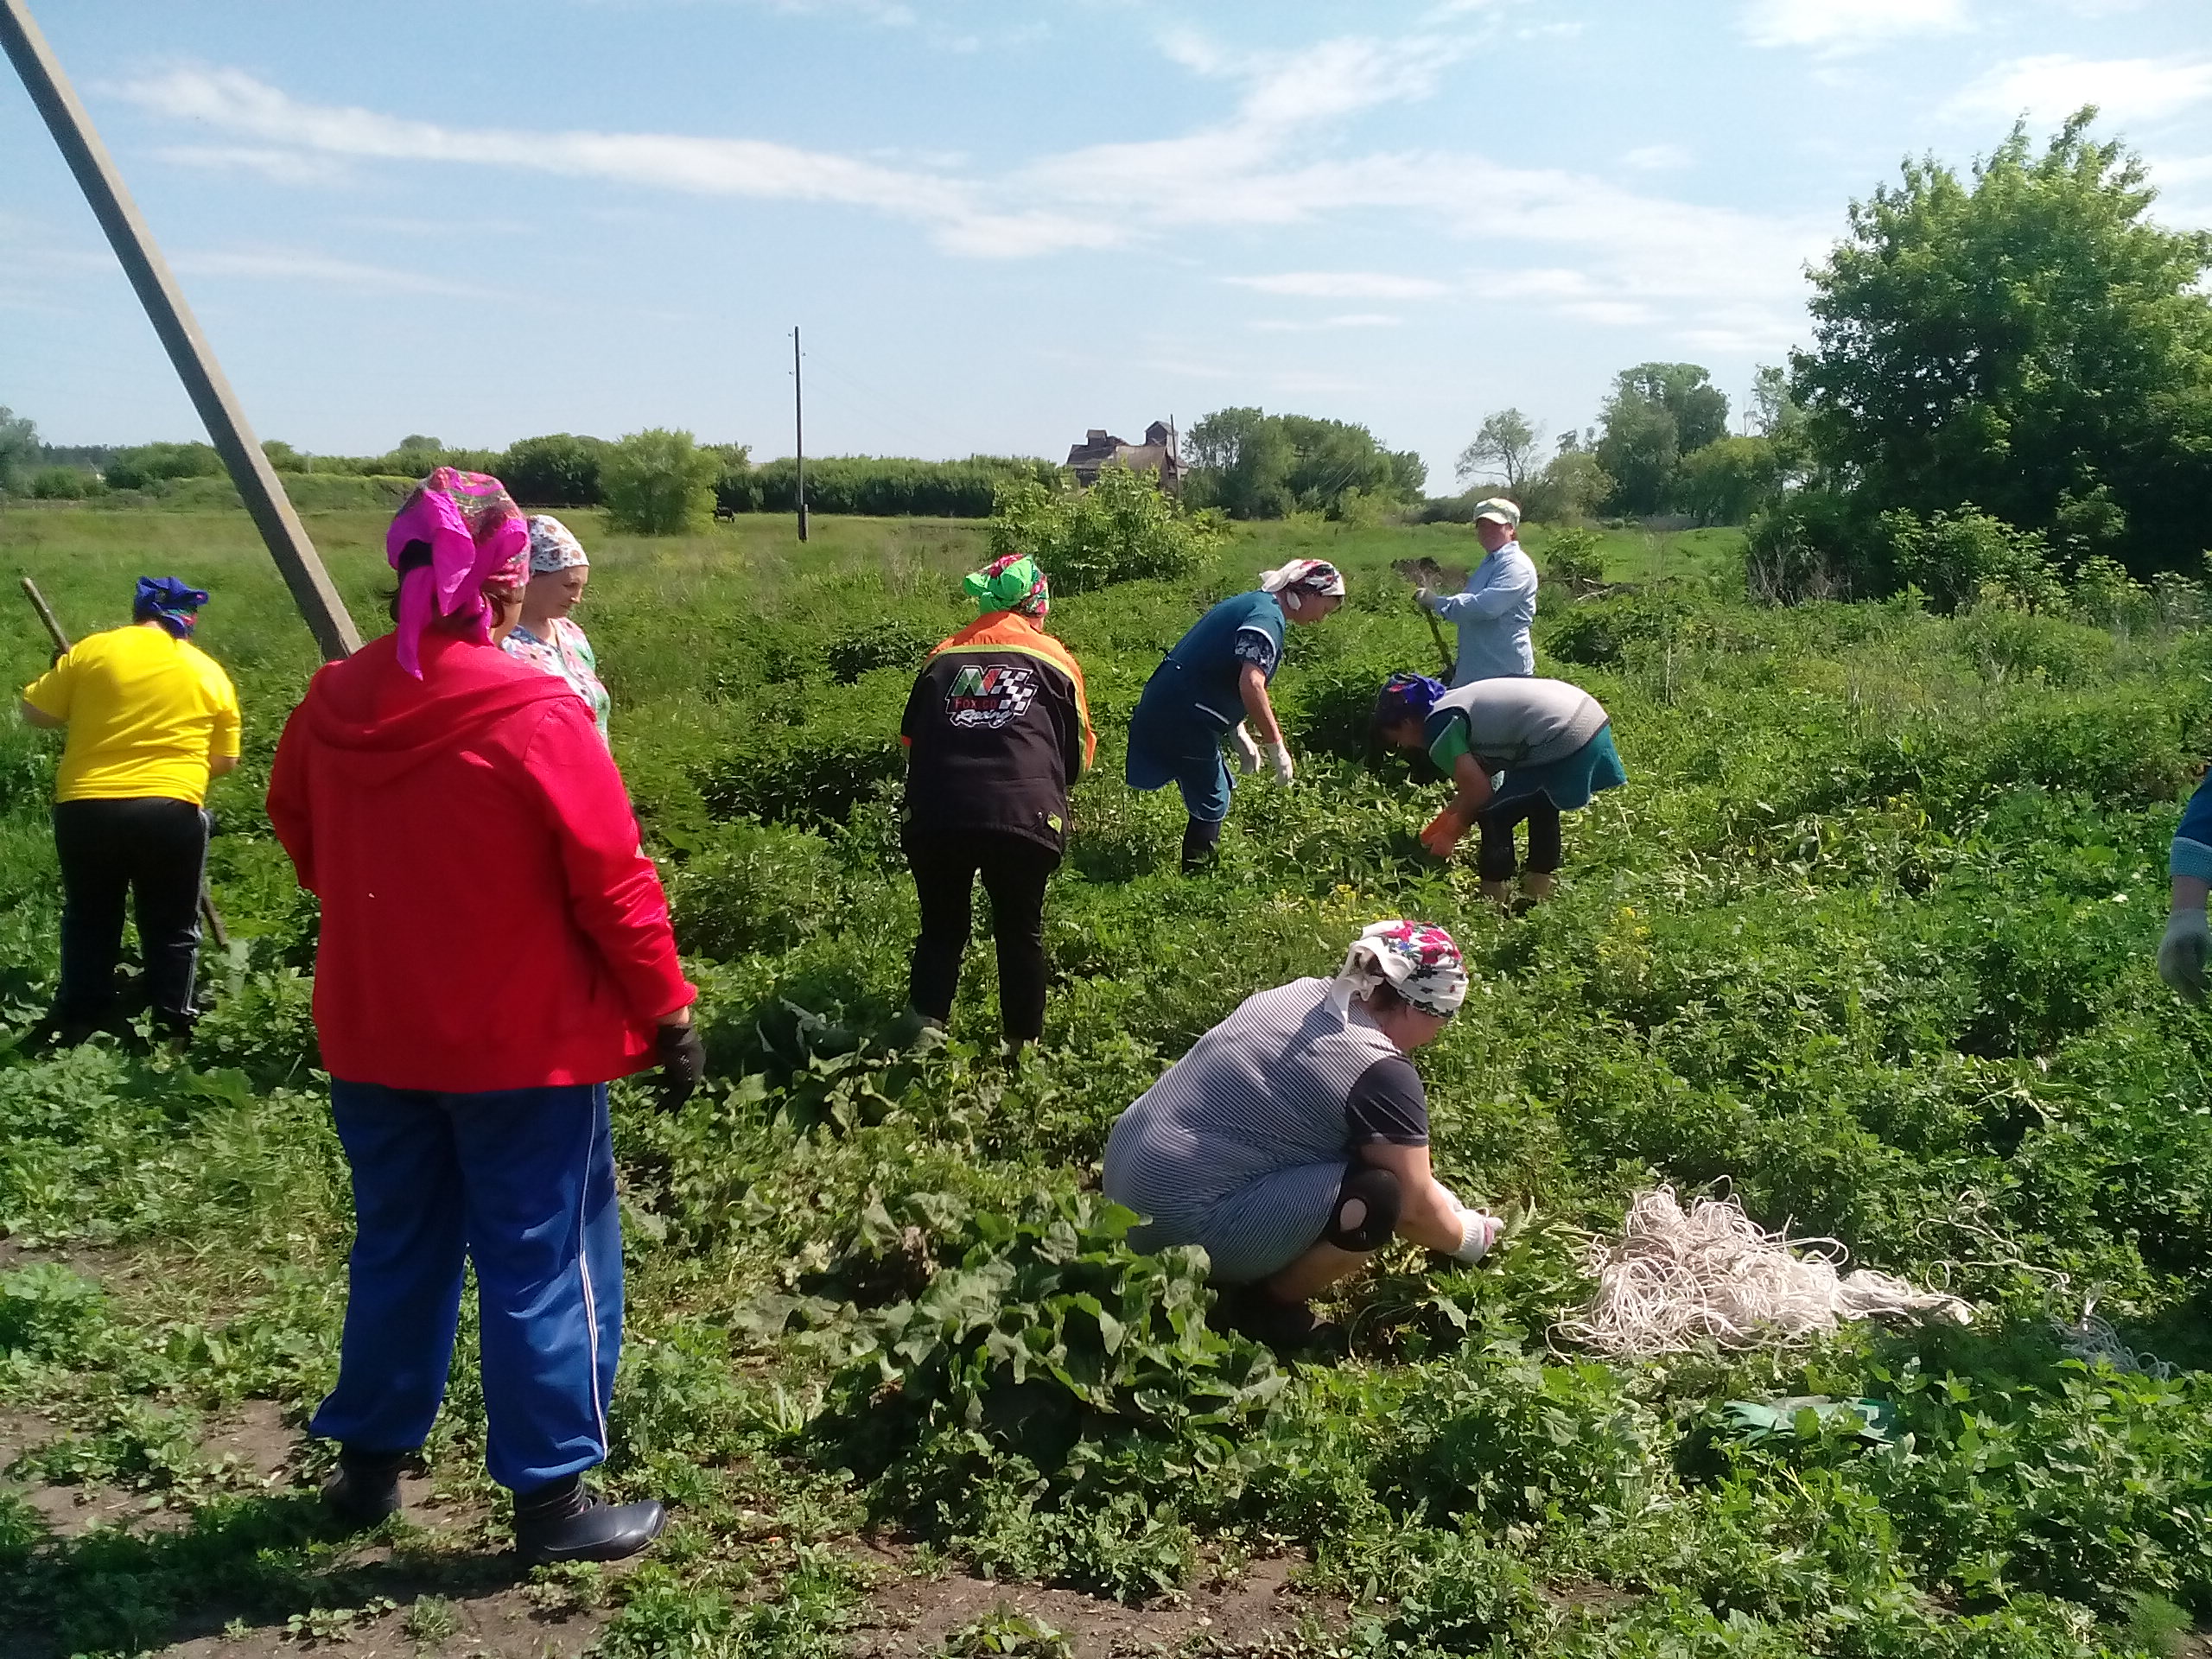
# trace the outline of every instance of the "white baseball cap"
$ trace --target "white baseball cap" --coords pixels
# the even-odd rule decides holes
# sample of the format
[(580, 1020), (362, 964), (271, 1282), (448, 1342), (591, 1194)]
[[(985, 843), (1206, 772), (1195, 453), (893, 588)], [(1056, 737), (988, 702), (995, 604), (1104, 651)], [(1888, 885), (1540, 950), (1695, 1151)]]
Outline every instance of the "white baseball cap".
[(1474, 517), (1477, 520), (1489, 519), (1517, 530), (1522, 518), (1522, 512), (1517, 504), (1505, 498), (1488, 498), (1476, 504)]

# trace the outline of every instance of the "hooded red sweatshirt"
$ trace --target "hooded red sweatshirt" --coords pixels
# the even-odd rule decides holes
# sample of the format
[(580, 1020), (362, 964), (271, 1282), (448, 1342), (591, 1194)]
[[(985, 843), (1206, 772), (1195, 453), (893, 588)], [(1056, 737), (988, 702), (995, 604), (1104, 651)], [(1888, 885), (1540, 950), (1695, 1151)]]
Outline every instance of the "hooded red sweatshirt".
[(562, 681), (491, 648), (431, 631), (423, 636), (421, 680), (399, 669), (391, 634), (318, 672), (283, 733), (272, 770), (267, 810), (274, 830), (322, 911), (313, 1004), (325, 1069), (342, 1080), (424, 1090), (467, 1092), (603, 1082), (639, 1071), (653, 1058), (657, 1020), (695, 999), (677, 958), (664, 895), (654, 865), (643, 855), (621, 778), (582, 701)]

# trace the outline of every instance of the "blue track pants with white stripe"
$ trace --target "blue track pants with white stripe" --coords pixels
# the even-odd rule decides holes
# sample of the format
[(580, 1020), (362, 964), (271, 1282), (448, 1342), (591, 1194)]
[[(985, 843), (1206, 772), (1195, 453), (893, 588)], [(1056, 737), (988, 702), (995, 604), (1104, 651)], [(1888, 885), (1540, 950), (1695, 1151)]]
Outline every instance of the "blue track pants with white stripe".
[(605, 1084), (442, 1095), (333, 1080), (334, 1119), (352, 1170), (357, 1224), (338, 1384), (314, 1416), (310, 1431), (364, 1452), (404, 1452), (423, 1444), (443, 1398), (456, 1329), (466, 1258), (477, 1270), (488, 1471), (500, 1484), (523, 1492), (600, 1464), (607, 1455), (607, 1411), (619, 1356), (622, 1313), (621, 1247)]

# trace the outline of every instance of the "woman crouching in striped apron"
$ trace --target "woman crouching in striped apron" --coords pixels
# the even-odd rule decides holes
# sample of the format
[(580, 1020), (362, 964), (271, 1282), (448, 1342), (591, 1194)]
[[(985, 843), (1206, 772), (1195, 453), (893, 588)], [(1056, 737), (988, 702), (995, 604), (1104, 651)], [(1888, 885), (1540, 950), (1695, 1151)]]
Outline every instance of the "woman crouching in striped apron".
[(1465, 1206), (1432, 1175), (1425, 1089), (1406, 1055), (1437, 1037), (1464, 1000), (1468, 983), (1459, 950), (1442, 928), (1395, 919), (1366, 928), (1334, 979), (1307, 978), (1254, 995), (1207, 1033), (1116, 1121), (1104, 1155), (1104, 1193), (1144, 1218), (1129, 1237), (1140, 1249), (1196, 1243), (1209, 1251), (1214, 1282), (1224, 1288), (1217, 1318), (1278, 1350), (1306, 1346), (1317, 1332), (1308, 1299), (1356, 1271), (1395, 1235), (1471, 1263), (1491, 1247), (1502, 1223)]

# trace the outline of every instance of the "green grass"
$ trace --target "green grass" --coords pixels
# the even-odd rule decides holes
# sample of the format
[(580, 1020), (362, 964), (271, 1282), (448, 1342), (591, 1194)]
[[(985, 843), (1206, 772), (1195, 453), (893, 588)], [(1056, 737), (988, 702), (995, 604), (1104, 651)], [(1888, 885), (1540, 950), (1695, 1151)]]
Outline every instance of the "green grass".
[[(828, 518), (802, 550), (784, 520), (749, 519), (668, 543), (613, 537), (578, 513), (594, 578), (582, 612), (614, 697), (613, 735), (700, 982), (714, 1082), (675, 1119), (617, 1089), (632, 1298), (610, 1485), (675, 1498), (680, 1523), (651, 1567), (627, 1578), (552, 1574), (531, 1591), (551, 1609), (616, 1603), (607, 1655), (835, 1653), (864, 1585), (837, 1542), (874, 1522), (991, 1573), (1135, 1597), (1185, 1580), (1209, 1555), (1296, 1548), (1354, 1614), (1336, 1652), (2025, 1656), (2151, 1652), (2212, 1604), (2212, 1389), (2067, 1363), (2048, 1324), (2090, 1296), (2142, 1346), (2193, 1365), (2212, 1281), (2210, 1024), (2154, 981), (2164, 842), (2208, 739), (2202, 637), (1986, 610), (1944, 620), (1906, 604), (1752, 608), (1731, 588), (1732, 531), (1605, 536), (1607, 598), (1543, 597), (1539, 664), (1587, 685), (1611, 710), (1631, 784), (1572, 818), (1560, 897), (1509, 919), (1414, 845), (1440, 792), (1364, 754), (1361, 721), (1382, 673), (1433, 652), (1389, 561), (1419, 552), (1468, 563), (1466, 530), (1294, 524), (1243, 529), (1193, 582), (1116, 587), (1056, 604), (1052, 620), (1085, 665), (1103, 744), (1047, 914), (1056, 971), (1043, 1050), (1019, 1073), (998, 1065), (990, 953), (971, 954), (947, 1050), (902, 1060), (870, 1040), (900, 1004), (914, 903), (895, 849), (896, 724), (916, 652), (967, 618), (954, 579), (978, 556), (980, 525)], [(309, 1631), (385, 1599), (467, 1594), (497, 1526), (398, 1535), (416, 1576), (404, 1590), (322, 1531), (303, 1496), (265, 1493), (207, 1451), (207, 1426), (245, 1398), (304, 1413), (331, 1380), (347, 1234), (346, 1187), (303, 1015), (310, 921), (257, 806), (274, 736), (315, 663), (308, 639), (241, 516), (71, 510), (0, 515), (0, 569), (27, 569), (79, 631), (122, 620), (133, 575), (171, 571), (212, 588), (200, 639), (237, 673), (247, 709), (247, 764), (216, 790), (215, 890), (241, 943), (208, 972), (214, 1007), (183, 1060), (99, 1046), (44, 1061), (0, 1050), (0, 1233), (78, 1264), (0, 1265), (0, 1408), (42, 1411), (68, 1433), (18, 1472), (125, 1486), (182, 1514), (181, 1531), (54, 1542), (28, 1509), (0, 1497), (0, 1616), (89, 1653), (148, 1647), (195, 1620)], [(1133, 1259), (1090, 1195), (1110, 1120), (1189, 1041), (1254, 989), (1329, 968), (1362, 924), (1400, 913), (1452, 927), (1477, 972), (1467, 1012), (1423, 1055), (1443, 1176), (1470, 1200), (1537, 1199), (1555, 1222), (1476, 1271), (1393, 1254), (1336, 1309), (1357, 1333), (1351, 1359), (1287, 1371), (1209, 1330), (1191, 1264)], [(1548, 1328), (1583, 1292), (1570, 1224), (1611, 1230), (1632, 1192), (1728, 1180), (1759, 1219), (1840, 1236), (1859, 1261), (1958, 1290), (1982, 1310), (1967, 1332), (1849, 1335), (1792, 1353), (1607, 1367), (1550, 1348)], [(1201, 606), (1296, 551), (1330, 556), (1351, 575), (1346, 610), (1294, 638), (1277, 698), (1302, 760), (1296, 788), (1242, 787), (1217, 874), (1177, 876), (1178, 806), (1121, 785), (1122, 734), (1145, 676)], [(44, 816), (53, 741), (0, 732), (0, 1020), (20, 1030), (50, 988), (56, 896)], [(1821, 1430), (1747, 1443), (1726, 1433), (1726, 1401), (1810, 1393), (1889, 1400), (1902, 1433), (1884, 1447)], [(309, 525), (365, 630), (378, 616), (379, 516), (311, 513)], [(468, 1337), (431, 1461), (451, 1495), (488, 1502)], [(0, 605), (0, 656), (21, 683), (46, 660), (27, 606)]]

